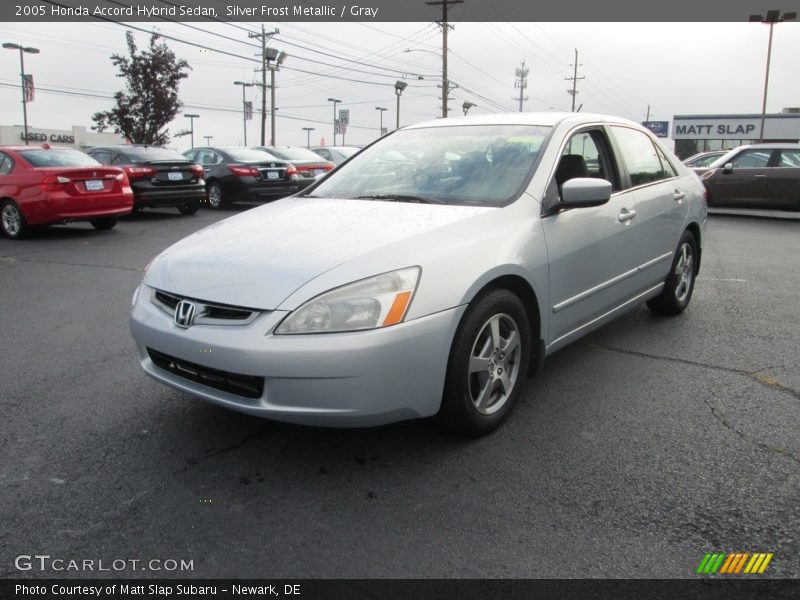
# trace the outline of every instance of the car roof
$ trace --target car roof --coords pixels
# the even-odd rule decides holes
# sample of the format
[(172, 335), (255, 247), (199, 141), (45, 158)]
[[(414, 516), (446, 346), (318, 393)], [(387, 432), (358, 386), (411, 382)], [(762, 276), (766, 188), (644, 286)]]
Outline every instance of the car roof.
[(464, 125), (535, 125), (553, 127), (564, 123), (578, 125), (585, 123), (594, 123), (598, 122), (631, 125), (641, 128), (640, 124), (624, 118), (600, 114), (584, 113), (550, 112), (511, 112), (491, 114), (431, 120), (403, 127), (403, 129), (410, 129)]
[(27, 150), (35, 149), (42, 150), (74, 150), (81, 151), (75, 148), (63, 146), (46, 146), (36, 144), (38, 145), (4, 145), (0, 146), (0, 150), (22, 151)]
[(752, 144), (740, 146), (734, 149), (736, 150), (749, 149), (800, 149), (800, 143), (759, 143), (755, 144)]

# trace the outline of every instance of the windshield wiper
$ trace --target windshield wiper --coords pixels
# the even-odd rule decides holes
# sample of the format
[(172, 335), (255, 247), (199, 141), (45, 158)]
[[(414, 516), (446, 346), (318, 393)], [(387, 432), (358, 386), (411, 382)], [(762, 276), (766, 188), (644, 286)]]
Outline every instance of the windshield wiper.
[(377, 194), (373, 195), (369, 195), (357, 196), (352, 199), (380, 200), (402, 202), (433, 204), (443, 204), (443, 202), (429, 198), (411, 195), (393, 194)]

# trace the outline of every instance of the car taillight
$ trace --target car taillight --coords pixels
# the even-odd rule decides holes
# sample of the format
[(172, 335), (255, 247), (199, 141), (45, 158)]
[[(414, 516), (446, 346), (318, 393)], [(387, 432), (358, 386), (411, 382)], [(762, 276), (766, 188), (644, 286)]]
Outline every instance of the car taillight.
[(298, 170), (292, 165), (286, 169), (286, 175), (293, 176), (291, 175), (296, 175), (298, 174)]
[(197, 164), (192, 164), (194, 165), (191, 165), (190, 169), (195, 176), (199, 178), (202, 178), (204, 174), (203, 168), (201, 165)]
[(234, 174), (238, 176), (258, 176), (259, 172), (257, 168), (253, 167), (245, 166), (238, 166), (234, 165), (228, 167), (230, 171)]
[(333, 170), (333, 168), (336, 166), (333, 164), (328, 164), (323, 167), (324, 168), (326, 172)]
[(127, 166), (122, 168), (131, 180), (138, 179), (143, 179), (151, 177), (156, 174), (156, 169), (149, 167), (135, 167)]
[(43, 190), (48, 191), (52, 191), (64, 189), (65, 185), (71, 182), (70, 178), (62, 176), (51, 175), (43, 179), (40, 185)]

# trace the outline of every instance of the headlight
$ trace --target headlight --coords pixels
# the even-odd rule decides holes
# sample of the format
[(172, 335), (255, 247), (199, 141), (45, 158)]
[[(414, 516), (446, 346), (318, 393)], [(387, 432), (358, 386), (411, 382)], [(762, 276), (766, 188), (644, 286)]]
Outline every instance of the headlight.
[(275, 331), (276, 334), (296, 334), (341, 332), (379, 328), (396, 324), (402, 322), (412, 301), (421, 270), (415, 266), (379, 275), (355, 282), (327, 292), (307, 302), (288, 315)]

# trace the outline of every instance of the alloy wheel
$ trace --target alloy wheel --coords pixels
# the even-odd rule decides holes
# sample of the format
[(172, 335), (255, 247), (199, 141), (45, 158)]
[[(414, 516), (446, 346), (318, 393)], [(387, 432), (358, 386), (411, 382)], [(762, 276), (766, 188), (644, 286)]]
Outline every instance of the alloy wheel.
[(512, 317), (506, 314), (496, 314), (487, 320), (478, 333), (471, 351), (468, 372), (468, 388), (471, 400), (476, 410), (482, 415), (491, 415), (503, 407), (514, 389), (519, 375), (521, 348), (519, 327)]
[(676, 282), (675, 289), (675, 298), (680, 303), (684, 302), (691, 288), (693, 273), (693, 253), (691, 245), (687, 242), (684, 242), (679, 249), (679, 258), (676, 264), (675, 269)]
[(2, 226), (7, 235), (14, 237), (19, 234), (22, 227), (22, 217), (17, 207), (9, 203), (2, 208)]

